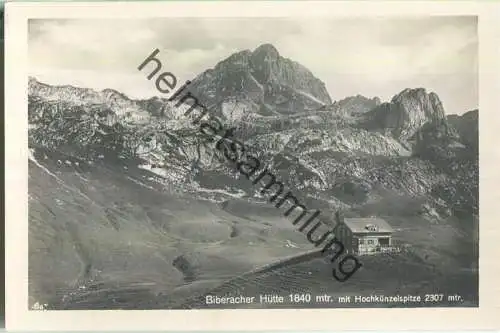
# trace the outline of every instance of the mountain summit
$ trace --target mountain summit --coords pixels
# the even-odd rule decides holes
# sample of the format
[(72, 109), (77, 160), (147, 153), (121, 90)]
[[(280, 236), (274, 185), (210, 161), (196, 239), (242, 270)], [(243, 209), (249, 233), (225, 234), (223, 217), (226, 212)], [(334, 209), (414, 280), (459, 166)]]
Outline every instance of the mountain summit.
[(443, 106), (437, 94), (433, 92), (428, 92), (423, 88), (407, 88), (394, 96), (390, 102), (381, 104), (376, 108), (367, 114), (368, 121), (371, 122), (370, 127), (375, 127), (389, 129), (395, 137), (401, 140), (407, 140), (411, 138), (421, 129), (424, 124), (446, 122), (446, 118)]
[[(309, 70), (300, 64), (289, 59), (282, 57), (276, 48), (271, 44), (262, 44), (253, 51), (247, 50), (235, 53), (217, 64), (214, 68), (206, 71), (194, 79), (190, 90), (208, 107), (215, 107), (227, 118), (241, 118), (251, 114), (256, 115), (270, 115), (291, 114), (318, 108), (332, 102), (324, 83), (313, 75)], [(240, 110), (239, 114), (235, 114), (230, 111), (236, 108)]]
[(278, 51), (272, 44), (266, 43), (268, 44), (263, 44), (256, 48), (253, 52), (253, 56), (256, 57), (265, 57), (265, 58), (277, 60), (280, 56)]

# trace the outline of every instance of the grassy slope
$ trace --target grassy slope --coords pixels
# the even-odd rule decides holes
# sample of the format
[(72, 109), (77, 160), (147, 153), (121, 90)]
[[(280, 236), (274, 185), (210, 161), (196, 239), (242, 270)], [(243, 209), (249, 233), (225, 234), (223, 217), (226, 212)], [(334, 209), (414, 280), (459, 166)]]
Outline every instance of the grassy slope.
[[(318, 258), (305, 262), (284, 267), (277, 265), (275, 270), (244, 275), (220, 286), (207, 294), (220, 296), (231, 295), (236, 296), (241, 294), (249, 296), (257, 296), (261, 294), (274, 294), (287, 295), (291, 293), (311, 293), (313, 297), (317, 295), (327, 294), (337, 299), (338, 296), (359, 296), (380, 295), (393, 296), (420, 295), (423, 299), (425, 294), (462, 295), (464, 302), (454, 302), (406, 304), (406, 306), (478, 306), (477, 291), (478, 286), (477, 261), (473, 257), (473, 245), (468, 234), (461, 232), (459, 221), (451, 219), (437, 223), (428, 221), (418, 216), (400, 215), (379, 215), (388, 220), (395, 229), (394, 242), (398, 244), (410, 244), (408, 252), (398, 254), (360, 257), (363, 267), (344, 283), (339, 283), (331, 277), (332, 266), (327, 260)], [(206, 306), (203, 297), (195, 297), (184, 304), (185, 308), (194, 308)], [(371, 307), (392, 306), (374, 303), (356, 304), (341, 304), (334, 302), (330, 306), (339, 307), (360, 306)], [(289, 304), (285, 307), (304, 307), (303, 304)], [(313, 304), (312, 306), (324, 308), (325, 304)], [(261, 308), (263, 304), (255, 304), (251, 307)], [(212, 304), (212, 308), (218, 307)]]
[[(242, 293), (252, 296), (259, 293), (309, 291), (315, 294), (327, 293), (331, 295), (408, 294), (421, 294), (429, 292), (460, 292), (468, 299), (467, 306), (475, 303), (473, 296), (477, 288), (469, 233), (463, 233), (455, 219), (433, 223), (411, 213), (412, 200), (400, 201), (390, 200), (365, 207), (363, 213), (380, 215), (387, 219), (396, 230), (395, 241), (412, 245), (412, 252), (396, 256), (362, 257), (363, 267), (351, 280), (341, 284), (331, 277), (331, 265), (320, 258), (283, 267), (279, 265), (265, 273), (257, 272), (234, 278), (251, 270), (313, 249), (304, 236), (273, 207), (251, 204), (241, 200), (234, 200), (222, 205), (165, 192), (159, 185), (148, 180), (151, 175), (146, 171), (100, 163), (90, 166), (82, 161), (75, 167), (74, 160), (46, 152), (35, 156), (37, 163), (30, 161), (30, 199), (29, 222), (30, 252), (30, 303), (47, 303), (56, 308), (142, 308), (199, 307), (204, 305), (196, 297), (208, 292), (221, 295)], [(297, 248), (287, 246), (287, 239), (296, 244)], [(65, 165), (67, 159), (72, 165)]]
[[(292, 225), (276, 209), (258, 210), (252, 213), (233, 214), (223, 210), (215, 203), (181, 197), (164, 192), (155, 183), (148, 181), (149, 173), (140, 169), (110, 167), (103, 164), (90, 166), (82, 161), (75, 167), (75, 160), (45, 152), (36, 156), (37, 164), (30, 160), (29, 175), (30, 305), (37, 301), (57, 307), (77, 307), (70, 293), (94, 295), (101, 301), (109, 298), (109, 304), (123, 302), (125, 308), (152, 299), (159, 293), (168, 294), (172, 302), (185, 297), (184, 292), (188, 289), (188, 294), (217, 285), (233, 276), (290, 255), (305, 251), (311, 248), (304, 236), (294, 230)], [(134, 290), (127, 298), (111, 296), (117, 290)], [(286, 247), (287, 238), (300, 246), (298, 248)], [(99, 286), (99, 290), (92, 292), (92, 286)], [(71, 166), (65, 164), (66, 160), (72, 161)]]

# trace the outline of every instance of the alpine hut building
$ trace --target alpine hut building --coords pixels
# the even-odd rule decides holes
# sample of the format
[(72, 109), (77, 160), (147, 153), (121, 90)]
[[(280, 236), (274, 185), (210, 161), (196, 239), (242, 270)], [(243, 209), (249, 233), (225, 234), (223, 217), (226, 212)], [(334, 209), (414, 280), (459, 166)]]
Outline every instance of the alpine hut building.
[(342, 214), (338, 212), (336, 214), (336, 225), (334, 231), (336, 237), (345, 246), (345, 252), (360, 255), (367, 255), (385, 252), (391, 252), (395, 249), (392, 245), (392, 237), (394, 230), (386, 221), (380, 218), (344, 218)]

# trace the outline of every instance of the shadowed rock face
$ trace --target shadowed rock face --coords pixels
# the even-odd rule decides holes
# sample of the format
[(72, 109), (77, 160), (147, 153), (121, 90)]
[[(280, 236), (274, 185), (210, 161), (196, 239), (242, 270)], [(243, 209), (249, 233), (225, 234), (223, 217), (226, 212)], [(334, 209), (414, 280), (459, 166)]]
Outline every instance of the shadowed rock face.
[(447, 118), (448, 122), (456, 129), (459, 135), (462, 142), (467, 145), (471, 148), (477, 151), (478, 149), (478, 142), (479, 138), (478, 129), (478, 109), (467, 112), (461, 116), (455, 115), (449, 115)]
[(239, 104), (247, 104), (251, 106), (251, 111), (261, 114), (284, 114), (299, 112), (303, 110), (314, 109), (326, 104), (331, 104), (331, 99), (323, 82), (318, 79), (307, 69), (298, 63), (285, 58), (280, 55), (274, 46), (270, 44), (263, 44), (253, 51), (245, 50), (234, 54), (217, 64), (213, 69), (206, 71), (192, 81), (191, 90), (206, 106), (218, 105), (227, 102), (233, 102), (237, 97)]
[(445, 119), (445, 113), (441, 102), (438, 96), (434, 92), (427, 93), (425, 89), (420, 88), (414, 89), (406, 89), (395, 95), (389, 103), (384, 103), (369, 113), (369, 125), (371, 128), (375, 127), (389, 129), (396, 138), (405, 141), (414, 136), (423, 125), (427, 123), (433, 123)]
[(408, 138), (415, 134), (418, 129), (424, 124), (428, 122), (435, 122), (445, 118), (444, 110), (441, 102), (438, 96), (434, 92), (426, 93), (425, 89), (405, 89), (391, 100), (393, 110), (387, 119), (388, 127), (395, 127), (395, 135), (401, 138)]

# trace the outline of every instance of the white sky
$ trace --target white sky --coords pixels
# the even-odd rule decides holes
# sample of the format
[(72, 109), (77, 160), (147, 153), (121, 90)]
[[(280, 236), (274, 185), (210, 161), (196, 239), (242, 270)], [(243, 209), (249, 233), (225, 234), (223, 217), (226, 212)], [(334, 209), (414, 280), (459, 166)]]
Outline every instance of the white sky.
[(438, 94), (447, 113), (462, 113), (478, 107), (477, 19), (473, 17), (368, 18), (298, 20), (273, 18), (183, 18), (170, 18), (142, 20), (29, 20), (29, 54), (31, 74), (48, 84), (70, 84), (98, 89), (113, 88), (137, 99), (159, 95), (152, 81), (148, 81), (136, 67), (157, 47), (164, 69), (176, 75), (180, 83), (195, 76), (235, 52), (245, 49), (254, 49), (262, 43), (272, 43), (283, 56), (301, 63), (325, 83), (333, 100), (359, 94), (369, 97), (379, 96), (384, 102), (405, 88), (423, 87)]

